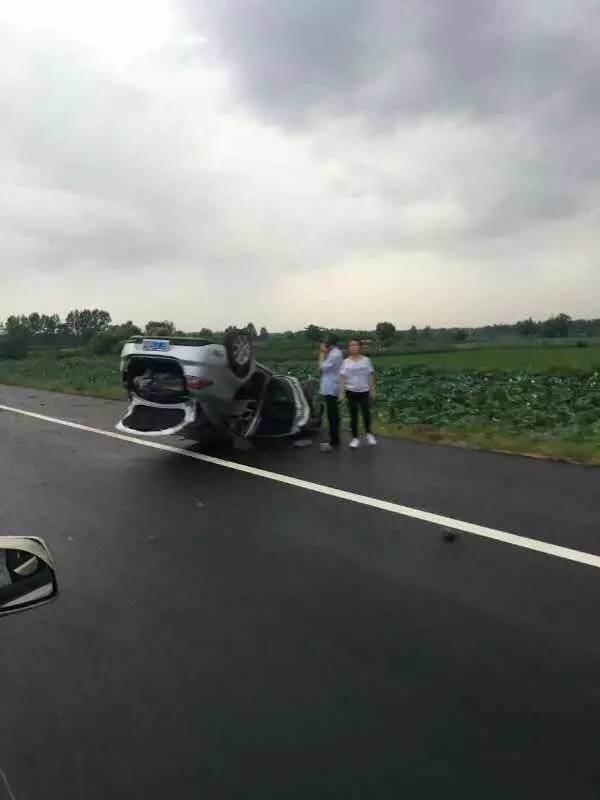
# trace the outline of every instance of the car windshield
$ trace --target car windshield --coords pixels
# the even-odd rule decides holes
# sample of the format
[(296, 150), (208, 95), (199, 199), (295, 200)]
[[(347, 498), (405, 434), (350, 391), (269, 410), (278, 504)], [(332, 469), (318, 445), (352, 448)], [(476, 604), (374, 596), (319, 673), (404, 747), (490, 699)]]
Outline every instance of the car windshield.
[(589, 0), (0, 0), (0, 800), (429, 800), (600, 800), (600, 789), (600, 347), (600, 1)]

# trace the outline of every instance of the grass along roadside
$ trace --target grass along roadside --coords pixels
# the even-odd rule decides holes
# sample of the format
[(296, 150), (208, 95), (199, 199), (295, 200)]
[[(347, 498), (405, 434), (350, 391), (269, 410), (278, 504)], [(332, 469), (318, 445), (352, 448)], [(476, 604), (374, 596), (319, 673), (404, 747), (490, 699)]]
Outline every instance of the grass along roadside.
[(600, 466), (600, 445), (593, 442), (572, 442), (553, 437), (542, 439), (524, 435), (512, 435), (491, 431), (484, 428), (439, 428), (431, 426), (419, 425), (393, 426), (376, 420), (375, 429), (379, 435), (396, 437), (414, 441), (515, 455), (519, 455), (549, 460), (554, 460), (589, 466)]
[(60, 358), (60, 351), (51, 354), (33, 355), (26, 359), (16, 361), (6, 360), (0, 361), (0, 384), (26, 387), (71, 394), (79, 394), (109, 399), (124, 400), (125, 394), (119, 380), (118, 362), (114, 356), (96, 357), (80, 355)]

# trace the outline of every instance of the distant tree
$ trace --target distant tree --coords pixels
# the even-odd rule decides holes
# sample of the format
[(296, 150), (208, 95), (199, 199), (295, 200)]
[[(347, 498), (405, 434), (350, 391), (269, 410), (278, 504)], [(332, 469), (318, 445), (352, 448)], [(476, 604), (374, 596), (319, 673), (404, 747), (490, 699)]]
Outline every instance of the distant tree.
[(247, 323), (246, 328), (250, 334), (251, 337), (254, 341), (257, 337), (257, 333), (255, 325), (251, 322)]
[(97, 309), (93, 309), (91, 316), (91, 329), (93, 333), (96, 333), (107, 329), (110, 325), (112, 321), (110, 313), (105, 310)]
[(4, 336), (0, 350), (0, 358), (3, 357), (7, 359), (20, 360), (27, 358), (28, 354), (29, 336), (26, 331), (19, 332)]
[(80, 314), (79, 310), (72, 310), (68, 312), (65, 320), (65, 324), (68, 328), (70, 332), (76, 336), (80, 336), (81, 332), (80, 323)]
[(94, 310), (84, 309), (80, 315), (80, 320), (81, 334), (84, 341), (88, 341), (94, 336), (106, 330), (109, 326), (111, 322), (111, 316), (107, 311), (95, 308)]
[(544, 322), (542, 328), (542, 335), (548, 338), (566, 338), (569, 336), (572, 319), (568, 314), (562, 313), (554, 317), (551, 317)]
[(263, 341), (265, 341), (269, 339), (269, 333), (266, 327), (262, 326), (260, 330), (259, 338)]
[(130, 320), (119, 326), (111, 326), (110, 330), (116, 329), (123, 335), (129, 338), (133, 336), (142, 334), (142, 330)]
[(62, 340), (67, 340), (73, 333), (69, 324), (68, 324), (66, 320), (63, 322), (59, 323), (57, 330), (57, 336)]
[(464, 329), (457, 329), (453, 331), (452, 337), (453, 341), (458, 342), (465, 342), (468, 338), (468, 331)]
[(390, 322), (380, 322), (376, 324), (375, 332), (376, 338), (381, 342), (385, 344), (390, 342), (393, 338), (396, 331), (396, 327)]
[(408, 333), (408, 338), (412, 341), (416, 341), (418, 337), (418, 330), (416, 326), (412, 325)]
[(421, 337), (425, 339), (430, 339), (432, 335), (432, 331), (430, 326), (427, 326), (421, 330)]
[(93, 336), (107, 329), (111, 322), (111, 315), (106, 311), (98, 309), (73, 309), (67, 315), (66, 320), (66, 324), (71, 333), (85, 342), (89, 341)]
[(304, 331), (306, 337), (309, 341), (316, 342), (320, 342), (324, 334), (324, 329), (318, 326), (313, 324), (309, 324)]
[(58, 314), (52, 314), (50, 315), (42, 314), (40, 321), (40, 332), (47, 337), (54, 337), (58, 332), (59, 327), (61, 323), (60, 318)]
[(39, 334), (41, 331), (41, 315), (37, 312), (33, 312), (28, 316), (29, 329), (32, 334)]
[(174, 336), (176, 328), (174, 323), (169, 321), (149, 321), (145, 327), (145, 334), (148, 336)]
[(515, 324), (515, 331), (518, 335), (526, 337), (531, 337), (535, 335), (538, 331), (539, 325), (530, 317), (527, 319), (521, 320)]
[(26, 358), (28, 354), (28, 349), (30, 338), (30, 330), (28, 326), (28, 319), (25, 317), (19, 317), (11, 316), (7, 320), (4, 328), (5, 332), (0, 342), (0, 358), (13, 359), (17, 360)]
[(93, 312), (89, 309), (84, 309), (79, 312), (79, 336), (86, 342), (90, 340), (94, 335)]
[(91, 348), (93, 353), (100, 356), (115, 352), (116, 348), (121, 345), (122, 341), (121, 337), (113, 334), (110, 330), (98, 334), (91, 340)]
[(10, 315), (5, 322), (5, 333), (8, 334), (15, 332), (19, 332), (20, 333), (25, 332), (29, 335), (31, 332), (29, 317), (25, 315)]
[(570, 327), (569, 335), (586, 336), (584, 337), (599, 336), (600, 334), (600, 320), (596, 319), (587, 320), (581, 319), (573, 320)]
[(143, 331), (131, 321), (128, 321), (121, 325), (111, 325), (105, 330), (98, 333), (92, 338), (91, 343), (92, 351), (97, 355), (105, 355), (111, 353), (119, 353), (124, 343), (133, 336), (140, 335)]
[(210, 329), (203, 327), (199, 332), (199, 337), (207, 339), (211, 339), (215, 336), (214, 332)]

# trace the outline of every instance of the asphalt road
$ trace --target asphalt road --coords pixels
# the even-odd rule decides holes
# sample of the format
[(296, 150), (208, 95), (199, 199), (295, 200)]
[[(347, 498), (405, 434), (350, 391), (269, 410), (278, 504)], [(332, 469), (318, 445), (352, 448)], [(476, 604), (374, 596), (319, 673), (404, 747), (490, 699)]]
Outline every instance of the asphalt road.
[[(0, 533), (44, 536), (58, 562), (61, 597), (40, 609), (0, 619), (0, 800), (155, 798), (440, 798), (598, 798), (600, 794), (600, 570), (464, 533), (448, 544), (434, 525), (182, 457), (3, 411), (0, 415)], [(567, 465), (386, 440), (377, 449), (322, 455), (314, 448), (300, 451), (286, 445), (221, 455), (278, 472), (600, 555), (600, 471)], [(120, 404), (0, 387), (0, 403), (109, 430)]]

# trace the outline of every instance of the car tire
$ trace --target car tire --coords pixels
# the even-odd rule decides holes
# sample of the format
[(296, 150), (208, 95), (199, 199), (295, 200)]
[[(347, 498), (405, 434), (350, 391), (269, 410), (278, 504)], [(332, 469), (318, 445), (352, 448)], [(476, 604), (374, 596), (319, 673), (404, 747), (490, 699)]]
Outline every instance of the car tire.
[(230, 368), (236, 377), (241, 378), (247, 377), (251, 369), (253, 361), (253, 355), (252, 338), (248, 330), (229, 329), (224, 336), (224, 343)]

